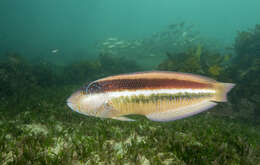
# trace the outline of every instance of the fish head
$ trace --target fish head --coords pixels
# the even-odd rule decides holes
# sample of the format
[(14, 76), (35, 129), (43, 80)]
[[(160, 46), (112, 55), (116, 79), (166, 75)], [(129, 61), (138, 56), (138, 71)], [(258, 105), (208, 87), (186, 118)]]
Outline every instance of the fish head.
[(85, 115), (92, 116), (98, 116), (99, 113), (104, 105), (105, 101), (105, 97), (101, 94), (92, 94), (81, 91), (83, 90), (79, 90), (75, 92), (67, 99), (67, 104), (72, 110)]

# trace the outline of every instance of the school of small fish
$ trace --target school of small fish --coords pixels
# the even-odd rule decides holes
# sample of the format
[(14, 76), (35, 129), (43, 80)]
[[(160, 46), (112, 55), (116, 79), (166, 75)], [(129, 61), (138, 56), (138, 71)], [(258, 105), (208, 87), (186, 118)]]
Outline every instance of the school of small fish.
[(120, 55), (131, 54), (132, 57), (151, 57), (164, 56), (164, 53), (173, 50), (182, 50), (197, 42), (201, 39), (198, 37), (199, 33), (193, 29), (194, 25), (187, 25), (183, 22), (177, 24), (171, 24), (165, 29), (159, 32), (155, 32), (149, 36), (141, 39), (127, 40), (121, 39), (117, 37), (110, 37), (96, 44), (98, 52), (113, 55)]

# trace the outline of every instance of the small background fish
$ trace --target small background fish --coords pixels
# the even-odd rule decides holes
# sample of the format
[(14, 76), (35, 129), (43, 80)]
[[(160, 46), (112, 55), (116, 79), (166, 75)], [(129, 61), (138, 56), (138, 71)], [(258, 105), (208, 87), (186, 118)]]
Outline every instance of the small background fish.
[(54, 49), (50, 51), (52, 52), (51, 53), (55, 54), (59, 52), (59, 49)]

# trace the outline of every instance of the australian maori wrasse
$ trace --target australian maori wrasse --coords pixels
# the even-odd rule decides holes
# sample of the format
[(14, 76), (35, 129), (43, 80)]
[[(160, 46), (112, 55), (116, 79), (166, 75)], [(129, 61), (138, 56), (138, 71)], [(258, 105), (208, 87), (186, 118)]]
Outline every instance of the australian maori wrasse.
[(199, 113), (211, 108), (217, 104), (217, 102), (227, 102), (227, 94), (235, 84), (218, 82), (212, 79), (192, 74), (175, 72), (157, 71), (152, 71), (150, 72), (144, 72), (116, 75), (100, 79), (88, 84), (81, 89), (72, 94), (67, 101), (67, 105), (73, 110), (85, 115), (105, 118), (109, 118), (127, 121), (133, 121), (129, 118), (123, 116), (133, 114), (144, 115), (149, 119), (155, 121), (171, 121), (191, 116)]

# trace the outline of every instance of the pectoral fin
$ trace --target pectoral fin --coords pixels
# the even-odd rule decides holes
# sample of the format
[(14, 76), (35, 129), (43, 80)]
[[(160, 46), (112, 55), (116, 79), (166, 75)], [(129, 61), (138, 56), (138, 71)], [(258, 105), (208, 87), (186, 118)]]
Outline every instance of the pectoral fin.
[(127, 121), (136, 121), (134, 120), (123, 116), (119, 116), (121, 115), (119, 111), (114, 108), (109, 102), (106, 102), (104, 105), (104, 110), (102, 114), (101, 113), (101, 117), (106, 118), (111, 118), (116, 120)]
[(112, 118), (116, 116), (119, 116), (119, 111), (114, 108), (109, 102), (107, 102), (104, 104), (103, 111), (101, 114), (101, 117), (106, 118)]

